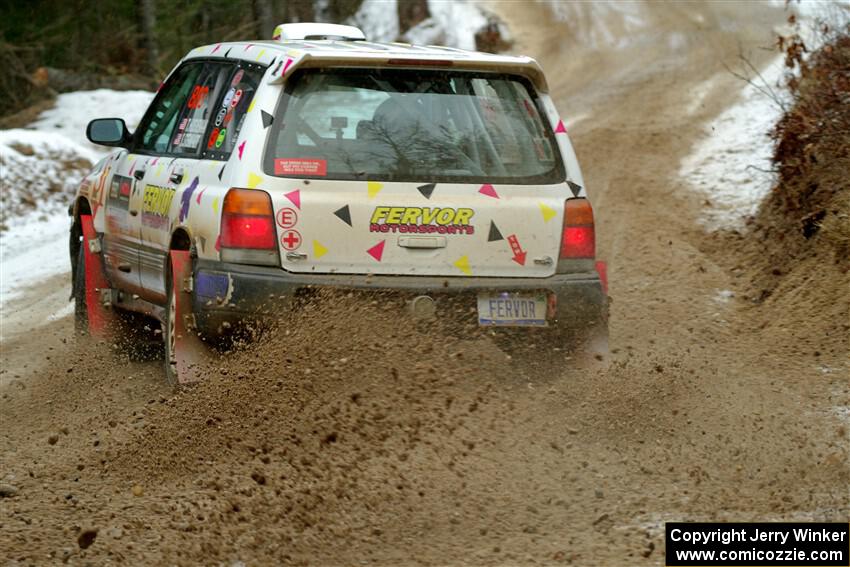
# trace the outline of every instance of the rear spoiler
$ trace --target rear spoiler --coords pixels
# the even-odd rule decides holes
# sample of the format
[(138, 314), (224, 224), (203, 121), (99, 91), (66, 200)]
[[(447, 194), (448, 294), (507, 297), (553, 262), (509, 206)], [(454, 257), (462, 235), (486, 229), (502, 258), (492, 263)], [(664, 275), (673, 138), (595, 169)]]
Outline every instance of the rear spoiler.
[(427, 54), (387, 53), (354, 53), (348, 52), (343, 55), (331, 54), (313, 54), (306, 52), (289, 52), (286, 60), (274, 70), (275, 76), (269, 84), (284, 84), (287, 75), (296, 67), (383, 67), (420, 69), (430, 67), (436, 68), (470, 70), (516, 74), (528, 78), (539, 92), (548, 94), (548, 85), (542, 70), (534, 59), (527, 57), (501, 57), (495, 56), (478, 59), (457, 57), (455, 50), (447, 51), (445, 58)]

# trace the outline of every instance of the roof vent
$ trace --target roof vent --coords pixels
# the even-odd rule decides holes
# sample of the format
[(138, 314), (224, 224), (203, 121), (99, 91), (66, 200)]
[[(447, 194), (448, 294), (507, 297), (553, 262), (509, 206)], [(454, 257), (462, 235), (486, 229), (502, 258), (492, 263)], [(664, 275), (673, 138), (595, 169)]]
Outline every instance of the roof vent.
[(352, 26), (334, 24), (316, 23), (293, 23), (291, 24), (281, 24), (276, 27), (273, 34), (273, 40), (365, 40), (365, 34), (359, 29)]

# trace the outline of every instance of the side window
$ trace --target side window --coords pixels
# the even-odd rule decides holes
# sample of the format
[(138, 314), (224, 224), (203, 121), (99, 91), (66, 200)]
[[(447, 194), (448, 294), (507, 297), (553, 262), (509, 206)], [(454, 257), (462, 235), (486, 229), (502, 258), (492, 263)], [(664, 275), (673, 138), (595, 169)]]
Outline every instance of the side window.
[(219, 104), (211, 111), (212, 128), (204, 144), (205, 156), (214, 159), (227, 159), (236, 146), (236, 142), (251, 103), (264, 73), (264, 68), (258, 65), (243, 64), (237, 68), (229, 75), (223, 97), (217, 99)]
[(148, 112), (140, 129), (140, 134), (137, 139), (139, 150), (160, 153), (166, 152), (177, 122), (179, 112), (187, 102), (193, 87), (204, 66), (202, 62), (185, 64), (179, 68), (163, 87), (161, 93), (156, 99), (153, 107)]
[(227, 90), (227, 82), (234, 69), (234, 65), (229, 63), (212, 63), (206, 63), (202, 71), (192, 86), (188, 98), (182, 106), (176, 120), (177, 127), (172, 132), (171, 142), (167, 150), (169, 154), (179, 156), (197, 156), (206, 146), (206, 136), (207, 128), (218, 110), (216, 104)]

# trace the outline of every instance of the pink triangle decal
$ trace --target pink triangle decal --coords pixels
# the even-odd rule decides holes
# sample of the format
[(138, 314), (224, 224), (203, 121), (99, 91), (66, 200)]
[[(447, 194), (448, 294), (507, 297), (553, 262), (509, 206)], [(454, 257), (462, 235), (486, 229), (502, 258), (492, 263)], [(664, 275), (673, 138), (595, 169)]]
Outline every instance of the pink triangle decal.
[(367, 250), (367, 253), (379, 262), (381, 262), (386, 240), (381, 242)]
[(246, 141), (243, 141), (238, 147), (238, 157), (240, 161), (242, 158), (243, 153), (245, 145), (246, 145)]
[(196, 203), (200, 205), (202, 196), (206, 189), (206, 187), (203, 188), (198, 194), (196, 198)]
[(494, 188), (492, 184), (483, 184), (479, 190), (479, 193), (493, 198), (500, 199)]
[(300, 210), (301, 206), (300, 194), (300, 190), (296, 190), (285, 194), (284, 196), (288, 199)]
[(294, 61), (292, 58), (287, 58), (287, 59), (280, 74), (281, 76), (285, 74)]
[(557, 134), (565, 134), (567, 133), (566, 129), (562, 120), (559, 120), (555, 130), (556, 135)]
[(210, 54), (215, 53), (220, 49), (221, 45), (222, 44), (217, 44), (211, 52), (212, 53)]

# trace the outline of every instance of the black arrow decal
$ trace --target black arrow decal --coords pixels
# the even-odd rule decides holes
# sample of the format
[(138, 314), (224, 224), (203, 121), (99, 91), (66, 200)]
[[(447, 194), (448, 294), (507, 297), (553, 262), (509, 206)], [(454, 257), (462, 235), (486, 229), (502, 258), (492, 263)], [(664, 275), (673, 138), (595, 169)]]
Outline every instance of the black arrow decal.
[(229, 48), (228, 49), (224, 54), (224, 58), (227, 58), (232, 48), (233, 47)]
[(333, 213), (337, 216), (341, 220), (350, 226), (352, 226), (352, 224), (349, 206), (347, 204)]
[(422, 195), (427, 199), (430, 199), (433, 192), (437, 184), (432, 183), (430, 184), (422, 185), (417, 188)]
[(222, 176), (224, 172), (225, 168), (227, 164), (225, 163), (220, 170), (218, 174), (218, 178), (220, 182), (222, 180)]
[(265, 128), (267, 128), (272, 125), (273, 121), (273, 116), (265, 111), (261, 110), (261, 116), (264, 129)]
[(491, 220), (490, 228), (488, 238), (488, 242), (491, 242), (503, 240), (503, 237), (500, 231), (496, 225), (494, 221)]
[(578, 197), (583, 187), (569, 180), (567, 182), (570, 189), (573, 194), (574, 197)]

